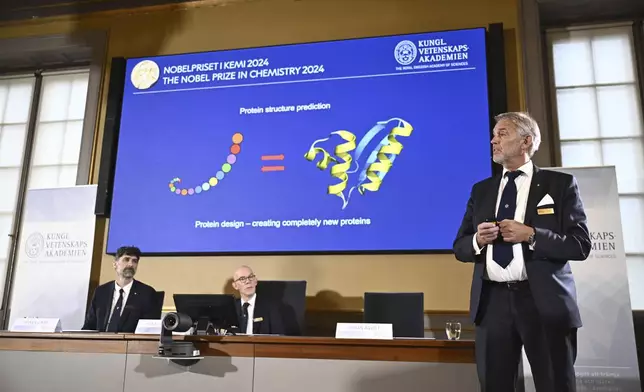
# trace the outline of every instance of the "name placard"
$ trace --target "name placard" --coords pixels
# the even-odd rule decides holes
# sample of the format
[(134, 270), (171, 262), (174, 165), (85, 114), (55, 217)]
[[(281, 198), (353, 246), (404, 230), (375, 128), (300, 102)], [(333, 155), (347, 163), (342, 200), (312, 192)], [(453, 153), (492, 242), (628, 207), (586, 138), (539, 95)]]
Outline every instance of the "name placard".
[(58, 318), (45, 318), (29, 317), (25, 317), (16, 320), (8, 331), (15, 332), (30, 332), (49, 333), (60, 332), (62, 331), (60, 319)]
[(137, 324), (137, 326), (135, 330), (135, 334), (151, 334), (160, 335), (162, 327), (162, 320), (158, 319), (140, 319)]
[(393, 340), (393, 324), (369, 323), (337, 323), (335, 337), (339, 339), (372, 339)]

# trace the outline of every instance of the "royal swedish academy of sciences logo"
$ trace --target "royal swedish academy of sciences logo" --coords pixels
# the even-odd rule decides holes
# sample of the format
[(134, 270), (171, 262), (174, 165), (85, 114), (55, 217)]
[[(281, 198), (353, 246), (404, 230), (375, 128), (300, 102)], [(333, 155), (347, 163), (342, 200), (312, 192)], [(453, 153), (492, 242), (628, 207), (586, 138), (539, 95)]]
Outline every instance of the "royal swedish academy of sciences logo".
[(135, 65), (131, 73), (131, 82), (135, 88), (141, 90), (145, 90), (150, 88), (158, 81), (160, 74), (160, 70), (158, 65), (154, 61), (148, 60), (143, 60)]
[(394, 50), (394, 57), (398, 63), (404, 66), (413, 63), (417, 56), (418, 52), (416, 46), (413, 42), (408, 40), (404, 40), (397, 44)]
[(37, 232), (32, 234), (26, 239), (25, 248), (25, 252), (28, 258), (34, 258), (38, 257), (41, 253), (43, 249), (44, 245), (44, 238), (42, 234)]

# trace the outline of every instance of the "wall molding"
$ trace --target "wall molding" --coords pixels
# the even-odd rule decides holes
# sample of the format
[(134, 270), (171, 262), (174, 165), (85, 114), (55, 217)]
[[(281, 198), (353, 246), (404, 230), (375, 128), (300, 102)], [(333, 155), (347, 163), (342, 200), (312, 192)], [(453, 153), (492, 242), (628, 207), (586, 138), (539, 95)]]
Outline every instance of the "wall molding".
[(540, 149), (535, 155), (534, 160), (537, 165), (544, 167), (555, 166), (554, 152), (556, 148), (546, 98), (547, 92), (543, 51), (543, 40), (540, 22), (539, 7), (536, 0), (520, 0), (518, 8), (519, 12), (519, 33), (521, 42), (523, 61), (523, 78), (526, 107), (526, 111), (530, 113), (539, 124), (542, 139)]
[(179, 1), (167, 0), (100, 0), (98, 1), (74, 2), (62, 2), (58, 4), (50, 4), (37, 6), (6, 9), (0, 8), (0, 24), (9, 25), (32, 23), (40, 23), (73, 18), (127, 16), (139, 14), (168, 11), (182, 11), (196, 8), (225, 6), (234, 3), (244, 3), (259, 0), (183, 0)]

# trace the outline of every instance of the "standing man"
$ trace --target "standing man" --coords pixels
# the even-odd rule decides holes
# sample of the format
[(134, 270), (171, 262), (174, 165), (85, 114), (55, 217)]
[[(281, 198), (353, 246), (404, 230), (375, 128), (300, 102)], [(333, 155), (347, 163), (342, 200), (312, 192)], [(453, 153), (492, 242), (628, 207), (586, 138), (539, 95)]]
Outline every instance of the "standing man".
[(506, 392), (515, 391), (522, 346), (530, 364), (537, 392), (576, 392), (574, 364), (577, 352), (577, 330), (582, 324), (576, 300), (576, 290), (569, 260), (586, 260), (591, 249), (591, 242), (576, 179), (568, 174), (540, 169), (530, 161), (541, 141), (539, 126), (529, 115), (522, 113), (507, 113), (496, 116), (492, 142), (494, 162), (503, 166), (503, 173), (474, 184), (463, 219), (453, 246), (458, 261), (474, 263), (470, 300), (470, 315), (476, 326), (475, 348), (478, 373), (482, 392)]
[(234, 273), (232, 287), (239, 292), (240, 298), (236, 302), (240, 333), (251, 335), (256, 334), (275, 334), (284, 335), (285, 331), (283, 319), (280, 309), (280, 304), (276, 303), (268, 298), (259, 296), (256, 291), (257, 283), (257, 277), (249, 266), (240, 266)]
[(82, 329), (87, 330), (96, 330), (102, 332), (135, 332), (139, 319), (161, 319), (161, 305), (157, 298), (157, 293), (154, 288), (134, 279), (138, 266), (141, 254), (140, 250), (136, 247), (121, 247), (117, 250), (113, 264), (116, 274), (116, 279), (99, 286), (95, 290), (91, 303), (86, 315), (86, 319)]

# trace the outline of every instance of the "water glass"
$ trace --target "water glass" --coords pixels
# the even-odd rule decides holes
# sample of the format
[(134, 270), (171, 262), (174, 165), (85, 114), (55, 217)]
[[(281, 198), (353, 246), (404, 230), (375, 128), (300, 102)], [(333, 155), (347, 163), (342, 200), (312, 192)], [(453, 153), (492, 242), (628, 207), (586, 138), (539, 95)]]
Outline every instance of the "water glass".
[(459, 340), (461, 335), (461, 322), (456, 322), (450, 321), (446, 323), (446, 334), (448, 339), (451, 340)]

